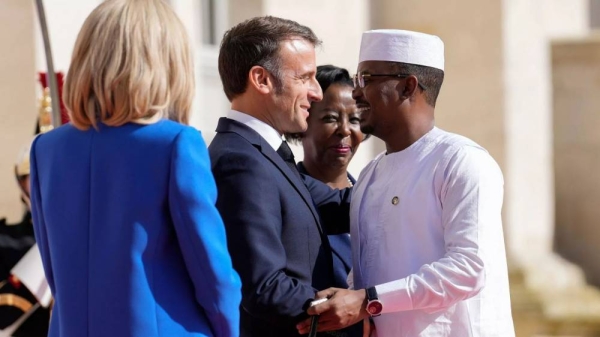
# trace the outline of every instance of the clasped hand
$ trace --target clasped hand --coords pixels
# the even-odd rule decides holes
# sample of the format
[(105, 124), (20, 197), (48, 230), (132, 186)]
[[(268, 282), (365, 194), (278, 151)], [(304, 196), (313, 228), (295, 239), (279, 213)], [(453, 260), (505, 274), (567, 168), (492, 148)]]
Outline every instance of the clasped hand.
[[(329, 298), (328, 300), (320, 304), (310, 307), (306, 312), (312, 316), (320, 314), (317, 331), (321, 332), (326, 331), (338, 330), (354, 324), (369, 316), (366, 310), (366, 292), (364, 289), (356, 290), (352, 290), (337, 288), (330, 288), (316, 293), (316, 299), (325, 298)], [(299, 323), (296, 326), (300, 334), (307, 334), (310, 329), (311, 317)]]

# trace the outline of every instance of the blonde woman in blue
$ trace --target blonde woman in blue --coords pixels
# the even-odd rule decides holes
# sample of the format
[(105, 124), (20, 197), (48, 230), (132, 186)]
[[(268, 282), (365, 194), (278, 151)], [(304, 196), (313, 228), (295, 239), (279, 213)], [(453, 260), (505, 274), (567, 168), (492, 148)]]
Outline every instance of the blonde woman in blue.
[(199, 132), (187, 125), (194, 89), (194, 67), (185, 29), (170, 7), (161, 0), (107, 0), (97, 7), (86, 20), (77, 39), (64, 89), (64, 101), (72, 122), (37, 138), (31, 150), (31, 181), (33, 221), (46, 275), (55, 300), (50, 329), (50, 337), (119, 336), (239, 336), (240, 279), (233, 269), (227, 248), (224, 226), (214, 204), (217, 194), (206, 147)]

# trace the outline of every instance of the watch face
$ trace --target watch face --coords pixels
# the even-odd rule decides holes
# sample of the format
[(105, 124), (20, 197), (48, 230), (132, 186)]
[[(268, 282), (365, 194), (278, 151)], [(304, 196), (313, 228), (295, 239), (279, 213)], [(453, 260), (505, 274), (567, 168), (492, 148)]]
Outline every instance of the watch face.
[(373, 300), (368, 303), (366, 308), (369, 314), (372, 316), (380, 315), (382, 311), (383, 307), (382, 303), (381, 302), (377, 300)]

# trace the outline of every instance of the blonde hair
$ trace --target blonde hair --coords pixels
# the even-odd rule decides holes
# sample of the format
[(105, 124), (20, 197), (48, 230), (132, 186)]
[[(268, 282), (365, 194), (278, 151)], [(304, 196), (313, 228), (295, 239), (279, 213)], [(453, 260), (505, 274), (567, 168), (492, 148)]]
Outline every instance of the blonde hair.
[(184, 124), (188, 123), (194, 91), (194, 69), (188, 35), (183, 25), (170, 6), (161, 0), (107, 0), (94, 9), (84, 23), (76, 42), (69, 71), (64, 85), (63, 96), (64, 103), (69, 112), (71, 120), (75, 127), (85, 130), (91, 126), (96, 127), (98, 122), (113, 126), (119, 126), (137, 119), (151, 118), (157, 114)]

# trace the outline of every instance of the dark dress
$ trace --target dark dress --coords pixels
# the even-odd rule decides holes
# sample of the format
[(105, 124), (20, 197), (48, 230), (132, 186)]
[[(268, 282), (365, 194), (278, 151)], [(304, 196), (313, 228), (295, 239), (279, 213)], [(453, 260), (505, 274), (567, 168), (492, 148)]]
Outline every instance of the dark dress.
[[(348, 288), (347, 277), (352, 267), (352, 255), (350, 238), (348, 234), (336, 234), (334, 235), (328, 235), (332, 253), (334, 270), (334, 277), (335, 287), (347, 289)], [(353, 337), (358, 337), (362, 336), (362, 322), (355, 325), (338, 331), (329, 332), (330, 335)], [(299, 172), (305, 175), (310, 176), (304, 167), (303, 162), (299, 162), (297, 165)], [(357, 181), (348, 172), (348, 179), (352, 182), (353, 186)]]

